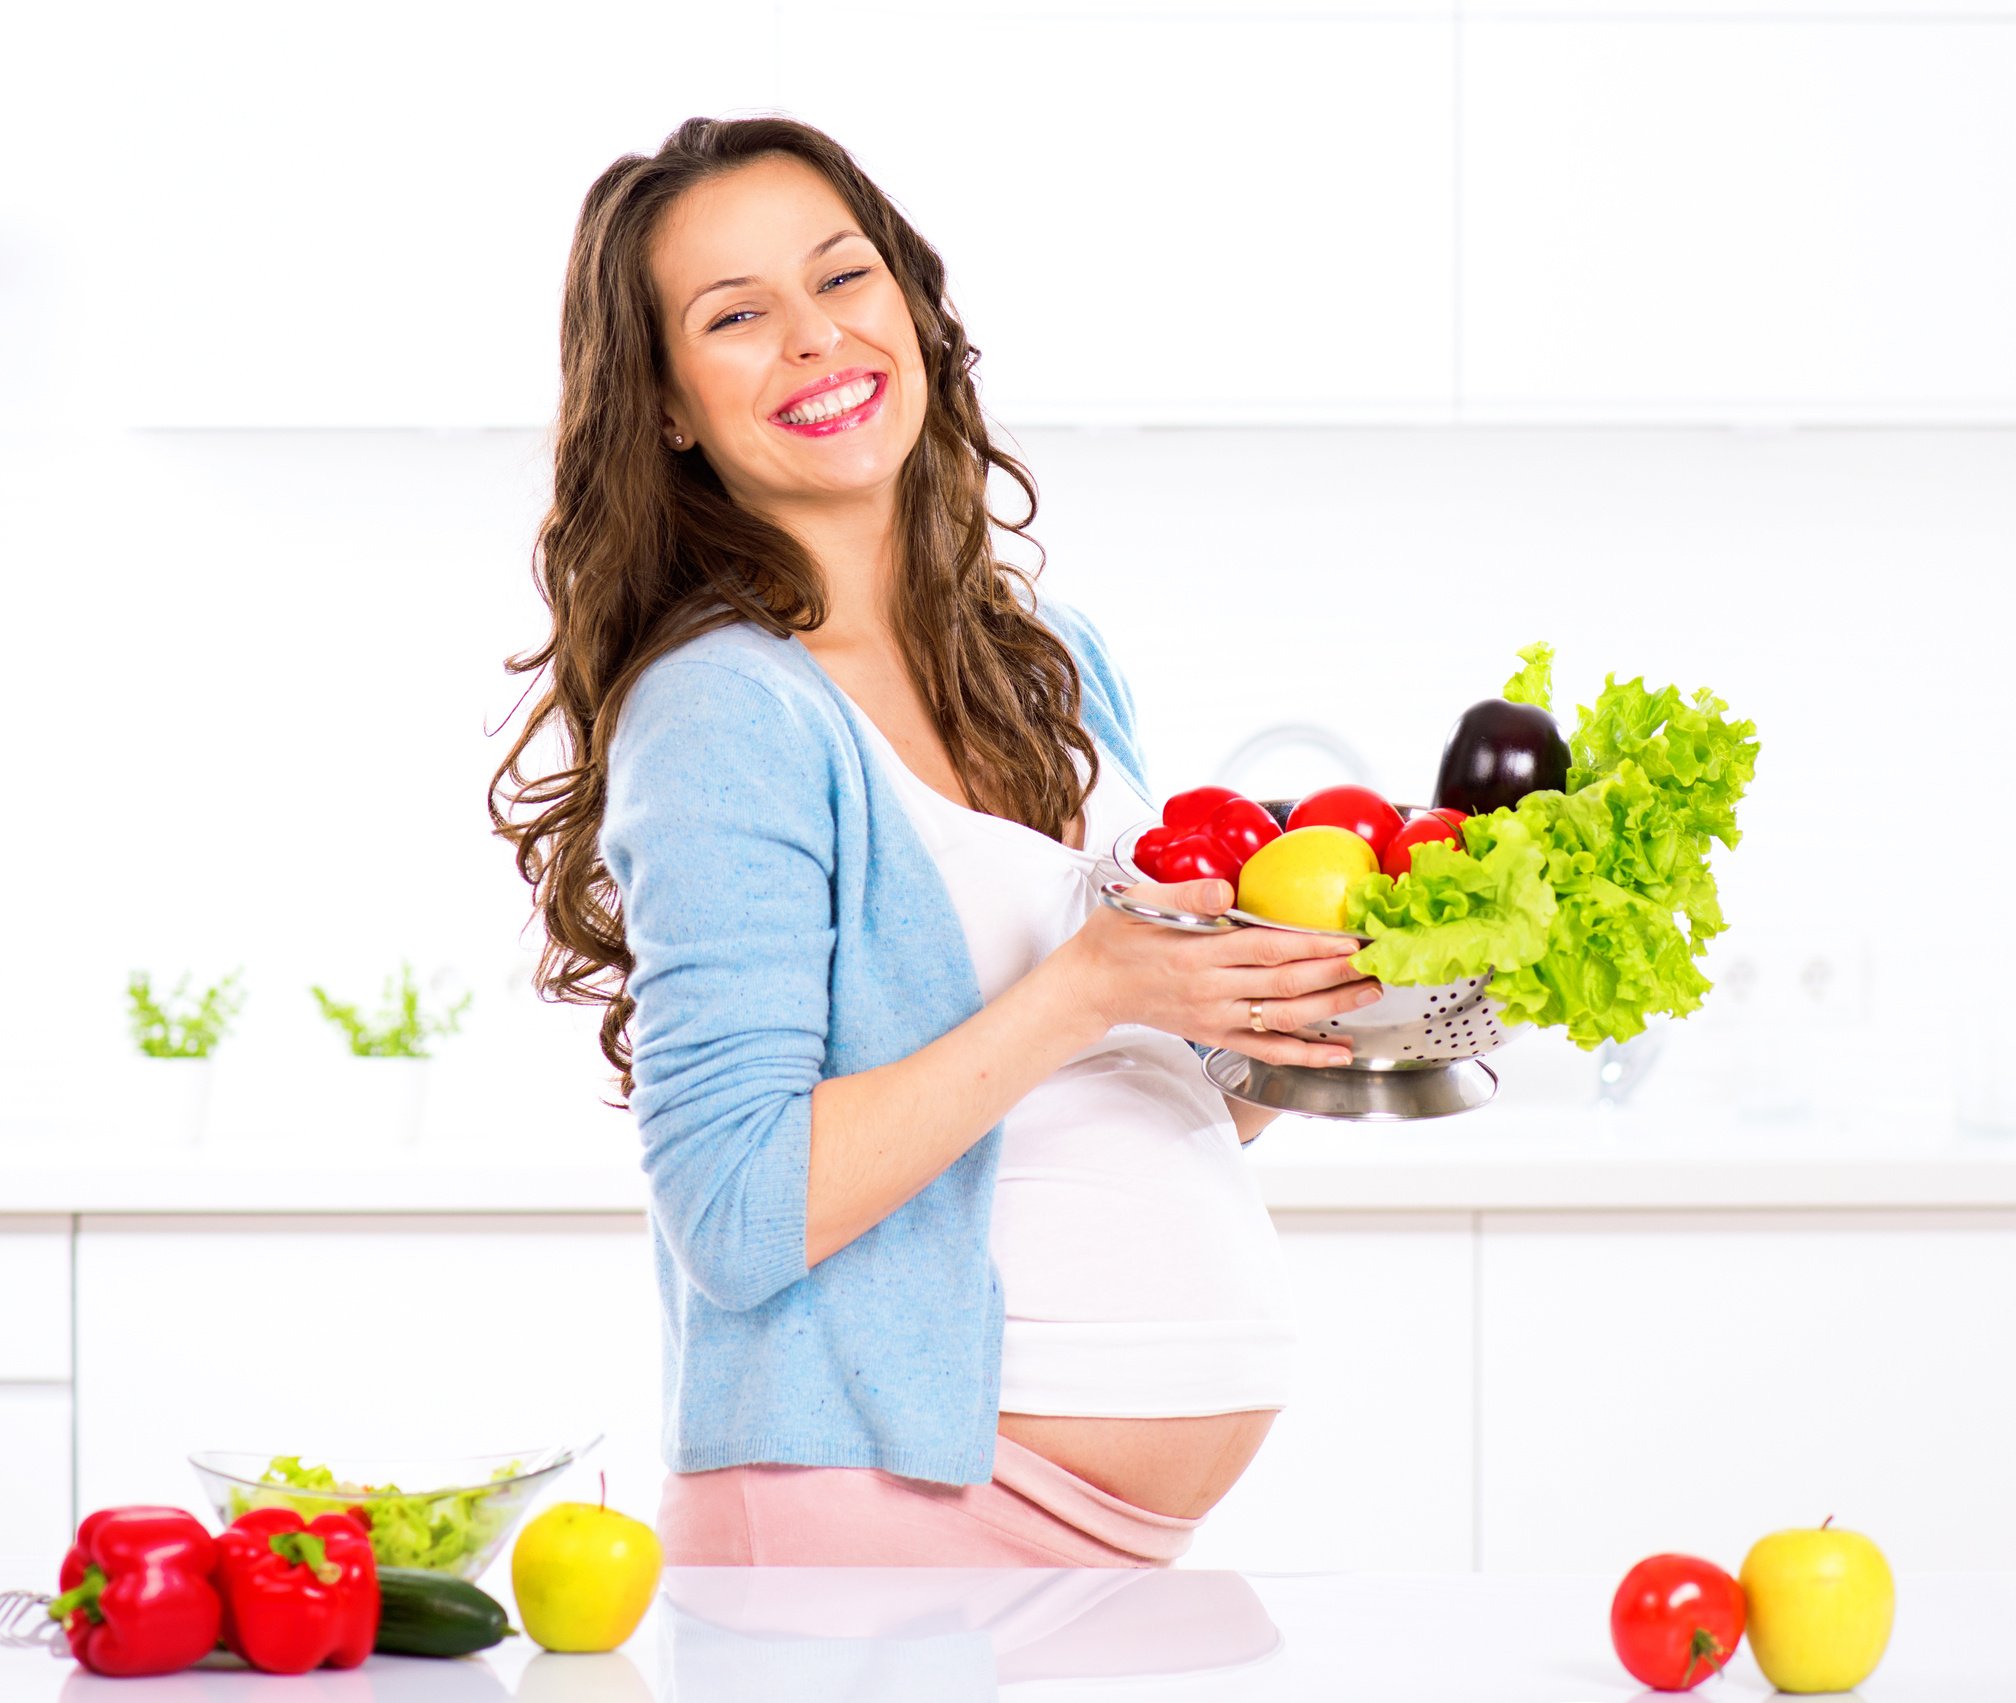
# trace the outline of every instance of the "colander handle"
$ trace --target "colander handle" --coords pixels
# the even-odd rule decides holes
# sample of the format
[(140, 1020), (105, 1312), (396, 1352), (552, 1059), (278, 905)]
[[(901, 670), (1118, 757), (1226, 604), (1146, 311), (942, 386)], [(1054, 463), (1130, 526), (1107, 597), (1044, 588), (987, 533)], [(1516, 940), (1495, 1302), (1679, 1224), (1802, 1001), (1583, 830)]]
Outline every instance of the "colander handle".
[(54, 1600), (51, 1596), (26, 1589), (11, 1589), (0, 1593), (0, 1648), (23, 1649), (46, 1648), (51, 1655), (68, 1660), (73, 1658), (68, 1640), (60, 1623), (49, 1618), (45, 1610)]
[(1232, 918), (1221, 916), (1207, 916), (1162, 908), (1127, 896), (1127, 882), (1111, 878), (1100, 885), (1099, 896), (1102, 903), (1128, 914), (1165, 926), (1199, 932), (1217, 932), (1237, 929), (1247, 926)]

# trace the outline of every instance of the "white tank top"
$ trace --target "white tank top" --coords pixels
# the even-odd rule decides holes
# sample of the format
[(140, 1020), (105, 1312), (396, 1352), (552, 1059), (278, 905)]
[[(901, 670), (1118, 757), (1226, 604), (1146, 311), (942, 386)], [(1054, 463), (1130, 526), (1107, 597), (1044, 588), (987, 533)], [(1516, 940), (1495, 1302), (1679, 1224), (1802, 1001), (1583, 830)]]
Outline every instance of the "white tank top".
[[(1297, 1337), (1286, 1258), (1225, 1104), (1186, 1040), (1143, 1025), (1119, 1025), (1037, 1085), (1005, 1117), (989, 1244), (1004, 1285), (1005, 1322), (999, 1410), (1042, 1415), (1136, 1417), (1201, 1415), (1288, 1405)], [(983, 1000), (991, 1001), (1077, 931), (1098, 904), (1097, 881), (1125, 877), (1110, 856), (1116, 838), (1156, 809), (1136, 793), (1102, 743), (1099, 781), (1086, 802), (1085, 852), (1077, 852), (1021, 823), (963, 807), (924, 783), (852, 699), (848, 700), (941, 873), (962, 922)]]

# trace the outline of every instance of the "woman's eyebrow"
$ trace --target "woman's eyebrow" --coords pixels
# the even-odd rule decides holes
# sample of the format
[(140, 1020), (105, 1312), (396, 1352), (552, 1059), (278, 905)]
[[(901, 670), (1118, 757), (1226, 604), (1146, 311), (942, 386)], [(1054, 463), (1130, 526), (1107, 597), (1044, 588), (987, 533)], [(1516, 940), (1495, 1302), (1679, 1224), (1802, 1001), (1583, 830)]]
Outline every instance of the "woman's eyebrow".
[[(715, 291), (727, 288), (737, 288), (758, 283), (759, 279), (753, 276), (744, 276), (720, 280), (701, 289), (689, 299), (682, 317), (690, 316), (693, 308), (702, 297)], [(851, 229), (843, 229), (824, 239), (805, 256), (808, 264), (846, 238), (862, 234)]]

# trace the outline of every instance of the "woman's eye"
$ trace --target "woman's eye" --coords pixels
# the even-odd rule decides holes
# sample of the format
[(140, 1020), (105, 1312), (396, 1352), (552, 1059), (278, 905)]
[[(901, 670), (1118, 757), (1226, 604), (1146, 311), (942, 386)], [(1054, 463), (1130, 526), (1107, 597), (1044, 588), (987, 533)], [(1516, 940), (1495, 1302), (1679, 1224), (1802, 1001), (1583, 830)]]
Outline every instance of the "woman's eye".
[[(839, 274), (827, 281), (822, 290), (830, 286), (864, 274), (869, 268), (864, 267)], [(754, 310), (741, 310), (736, 313), (728, 314), (707, 327), (709, 332), (731, 323), (740, 318), (742, 314)]]

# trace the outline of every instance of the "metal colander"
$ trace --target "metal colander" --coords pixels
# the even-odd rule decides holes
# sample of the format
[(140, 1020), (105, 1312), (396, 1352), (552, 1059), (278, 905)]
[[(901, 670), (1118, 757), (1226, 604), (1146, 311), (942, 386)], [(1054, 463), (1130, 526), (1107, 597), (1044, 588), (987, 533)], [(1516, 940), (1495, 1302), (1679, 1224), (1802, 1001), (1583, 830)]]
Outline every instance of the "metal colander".
[[(1225, 1047), (1211, 1050), (1203, 1060), (1207, 1075), (1223, 1092), (1270, 1109), (1323, 1117), (1380, 1121), (1441, 1116), (1481, 1106), (1495, 1094), (1498, 1078), (1480, 1058), (1511, 1038), (1485, 975), (1433, 987), (1383, 985), (1382, 997), (1363, 1010), (1341, 1014), (1286, 1033), (1315, 1042), (1349, 1041), (1354, 1056), (1347, 1066), (1270, 1065)], [(1317, 936), (1346, 948), (1369, 943), (1363, 936), (1274, 922), (1234, 907), (1215, 917), (1176, 911), (1127, 897), (1127, 886), (1153, 880), (1134, 862), (1133, 849), (1141, 834), (1158, 825), (1152, 818), (1131, 826), (1115, 843), (1111, 858), (1126, 878), (1101, 882), (1100, 902), (1159, 925), (1203, 932), (1261, 926)], [(1282, 822), (1295, 800), (1255, 800)], [(1427, 813), (1426, 806), (1395, 805), (1405, 821)]]

